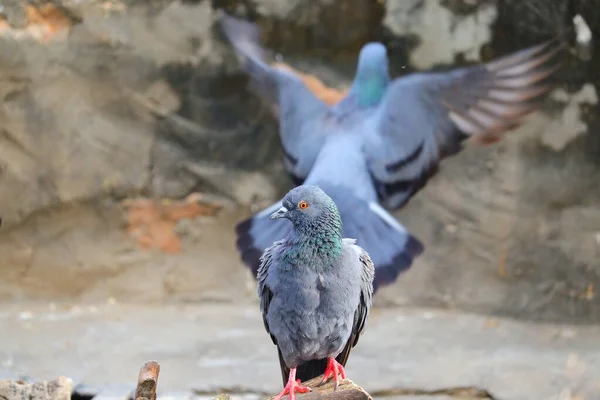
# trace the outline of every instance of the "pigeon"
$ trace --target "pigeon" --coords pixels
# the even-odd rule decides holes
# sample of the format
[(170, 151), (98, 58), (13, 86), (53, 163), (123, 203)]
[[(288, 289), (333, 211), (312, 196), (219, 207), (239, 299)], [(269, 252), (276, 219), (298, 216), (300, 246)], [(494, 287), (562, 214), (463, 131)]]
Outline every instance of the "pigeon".
[(341, 379), (346, 379), (345, 366), (352, 348), (356, 345), (365, 325), (371, 306), (375, 270), (372, 260), (364, 249), (355, 244), (355, 239), (342, 238), (342, 222), (336, 204), (319, 186), (301, 185), (290, 190), (282, 200), (280, 207), (269, 216), (269, 220), (284, 219), (291, 221), (291, 229), (282, 240), (277, 241), (265, 250), (260, 259), (258, 274), (258, 294), (265, 328), (277, 347), (284, 388), (276, 400), (287, 394), (294, 400), (295, 392), (304, 393), (311, 390), (300, 383), (324, 374), (323, 384), (333, 376), (336, 390)]
[[(557, 38), (486, 63), (473, 65), (442, 72), (418, 72), (391, 79), (388, 69), (388, 58), (385, 46), (377, 42), (366, 43), (359, 53), (357, 70), (351, 86), (345, 97), (334, 105), (326, 104), (307, 88), (300, 77), (288, 70), (271, 66), (267, 61), (269, 54), (260, 44), (260, 31), (254, 24), (222, 13), (221, 26), (224, 34), (243, 61), (243, 67), (249, 76), (251, 85), (261, 97), (277, 107), (285, 167), (295, 184), (318, 185), (331, 197), (338, 207), (344, 225), (343, 236), (354, 238), (370, 255), (376, 267), (374, 291), (396, 281), (399, 274), (409, 269), (415, 260), (424, 250), (424, 245), (389, 213), (403, 207), (436, 173), (442, 160), (459, 152), (467, 139), (484, 144), (497, 141), (506, 133), (521, 124), (525, 116), (535, 110), (543, 97), (552, 87), (550, 79), (560, 66), (558, 55), (564, 44)], [(244, 263), (256, 277), (261, 253), (278, 238), (286, 235), (290, 226), (269, 224), (268, 216), (282, 205), (279, 201), (236, 225), (236, 245)]]

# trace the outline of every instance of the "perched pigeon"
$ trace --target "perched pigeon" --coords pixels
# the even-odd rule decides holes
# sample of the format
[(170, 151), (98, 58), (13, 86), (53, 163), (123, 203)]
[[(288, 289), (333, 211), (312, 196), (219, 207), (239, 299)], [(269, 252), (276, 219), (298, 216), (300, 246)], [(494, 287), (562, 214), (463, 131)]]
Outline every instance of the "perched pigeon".
[(293, 400), (295, 391), (303, 393), (311, 390), (299, 384), (324, 373), (324, 382), (333, 376), (337, 388), (340, 376), (345, 379), (344, 367), (348, 359), (351, 348), (355, 346), (364, 327), (371, 305), (373, 290), (374, 266), (367, 252), (355, 244), (355, 239), (342, 239), (342, 223), (337, 207), (331, 198), (317, 186), (299, 186), (289, 191), (283, 199), (281, 207), (270, 215), (270, 219), (286, 218), (291, 221), (291, 229), (284, 238), (266, 249), (260, 260), (258, 275), (258, 292), (265, 327), (278, 349), (284, 389), (276, 398), (277, 400), (286, 394)]
[[(399, 273), (411, 266), (413, 259), (422, 253), (423, 245), (392, 217), (381, 205), (393, 210), (402, 207), (435, 173), (441, 160), (460, 151), (464, 140), (470, 137), (484, 143), (493, 142), (509, 130), (519, 125), (524, 117), (536, 108), (536, 104), (551, 87), (547, 80), (559, 66), (555, 57), (563, 47), (558, 39), (503, 57), (489, 63), (438, 73), (413, 73), (391, 80), (388, 71), (388, 62), (386, 48), (381, 43), (368, 43), (361, 50), (356, 74), (349, 92), (339, 103), (330, 106), (321, 101), (306, 87), (298, 76), (284, 69), (275, 68), (266, 62), (267, 52), (259, 44), (259, 31), (253, 24), (223, 14), (221, 21), (223, 31), (239, 55), (243, 56), (245, 69), (250, 76), (253, 87), (266, 99), (278, 107), (280, 122), (280, 136), (285, 156), (284, 164), (297, 184), (319, 185), (337, 204), (344, 226), (343, 236), (356, 238), (359, 245), (368, 251), (376, 267), (375, 289), (395, 281)], [(268, 224), (268, 215), (282, 205), (278, 202), (236, 226), (238, 249), (244, 262), (256, 273), (262, 251), (289, 231), (289, 226)]]

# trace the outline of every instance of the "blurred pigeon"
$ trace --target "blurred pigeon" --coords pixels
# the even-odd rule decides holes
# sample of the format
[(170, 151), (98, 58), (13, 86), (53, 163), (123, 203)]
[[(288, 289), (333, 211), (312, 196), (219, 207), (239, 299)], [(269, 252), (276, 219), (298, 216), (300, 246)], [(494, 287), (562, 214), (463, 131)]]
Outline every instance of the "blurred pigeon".
[[(368, 43), (360, 50), (357, 72), (348, 94), (337, 104), (330, 106), (321, 101), (306, 87), (298, 76), (289, 71), (272, 67), (265, 61), (269, 53), (259, 45), (260, 32), (254, 25), (227, 15), (222, 15), (221, 24), (223, 31), (239, 55), (244, 58), (244, 67), (251, 78), (252, 86), (266, 99), (278, 107), (280, 118), (280, 136), (284, 153), (284, 164), (295, 182), (320, 186), (337, 204), (344, 225), (343, 236), (357, 238), (357, 243), (369, 253), (376, 267), (375, 289), (395, 281), (399, 273), (409, 268), (414, 260), (423, 250), (423, 245), (389, 214), (382, 206), (392, 209), (401, 208), (435, 174), (442, 159), (461, 151), (464, 140), (471, 137), (482, 143), (494, 142), (509, 130), (521, 124), (524, 117), (536, 108), (539, 101), (551, 88), (548, 79), (558, 68), (556, 56), (562, 48), (561, 42), (555, 39), (487, 63), (436, 73), (413, 73), (391, 80), (388, 71), (387, 51), (381, 43)], [(244, 262), (256, 274), (261, 253), (276, 240), (286, 235), (290, 228), (282, 224), (269, 224), (268, 215), (282, 205), (280, 201), (236, 226), (238, 249)]]
[(342, 223), (337, 207), (331, 198), (317, 186), (299, 186), (289, 191), (283, 199), (281, 207), (270, 216), (270, 220), (284, 218), (292, 222), (290, 230), (284, 238), (266, 249), (260, 260), (258, 275), (258, 291), (264, 324), (278, 350), (284, 388), (276, 400), (287, 394), (293, 400), (295, 392), (305, 393), (311, 389), (299, 384), (324, 373), (323, 383), (333, 376), (337, 388), (340, 376), (345, 379), (344, 367), (348, 359), (350, 351), (357, 343), (369, 313), (373, 291), (374, 266), (367, 252), (355, 244), (355, 239), (342, 239)]

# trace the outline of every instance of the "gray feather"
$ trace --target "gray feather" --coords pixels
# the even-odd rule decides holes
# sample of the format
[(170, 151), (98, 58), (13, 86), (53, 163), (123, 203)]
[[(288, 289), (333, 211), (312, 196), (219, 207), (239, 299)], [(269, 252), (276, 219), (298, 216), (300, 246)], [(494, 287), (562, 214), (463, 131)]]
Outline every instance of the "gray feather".
[[(514, 53), (486, 64), (456, 69), (441, 73), (417, 73), (390, 80), (387, 65), (388, 61), (384, 46), (376, 43), (366, 44), (360, 52), (357, 71), (349, 94), (332, 108), (316, 104), (298, 77), (295, 81), (289, 74), (276, 73), (263, 62), (263, 70), (270, 77), (278, 91), (277, 101), (290, 112), (281, 112), (281, 136), (288, 170), (303, 184), (320, 186), (337, 203), (342, 220), (344, 235), (356, 238), (358, 244), (369, 253), (376, 267), (375, 288), (394, 282), (399, 274), (410, 267), (416, 257), (422, 253), (423, 245), (389, 214), (381, 205), (390, 209), (400, 208), (416, 194), (436, 172), (442, 159), (460, 151), (466, 138), (473, 137), (489, 142), (520, 124), (525, 116), (535, 109), (542, 97), (551, 87), (547, 80), (557, 68), (556, 57), (563, 46), (556, 40)], [(238, 247), (246, 264), (256, 272), (259, 254), (268, 246), (290, 232), (280, 224), (267, 229), (265, 216), (259, 214), (237, 225)], [(259, 48), (257, 35), (246, 35), (255, 50)], [(250, 47), (247, 43), (245, 52), (254, 60), (262, 50), (249, 51)], [(239, 44), (243, 35), (229, 35)], [(254, 81), (262, 80), (256, 71)]]
[(226, 36), (236, 50), (237, 54), (244, 58), (243, 66), (251, 78), (252, 86), (260, 95), (272, 105), (278, 108), (280, 123), (280, 137), (285, 155), (285, 166), (294, 177), (300, 180), (305, 179), (309, 172), (326, 137), (330, 107), (315, 96), (298, 76), (290, 72), (272, 67), (265, 59), (269, 53), (259, 45), (260, 30), (253, 24), (221, 13), (221, 26)]
[(373, 127), (365, 130), (365, 151), (371, 173), (378, 185), (378, 192), (385, 205), (391, 208), (401, 207), (436, 171), (440, 160), (461, 150), (463, 141), (472, 135), (484, 140), (491, 140), (519, 125), (525, 116), (536, 108), (536, 101), (552, 87), (545, 81), (558, 67), (554, 59), (561, 47), (561, 43), (549, 42), (504, 57), (490, 63), (457, 69), (442, 73), (414, 73), (394, 80), (389, 86), (379, 107), (372, 120), (366, 123)]
[[(294, 368), (306, 362), (337, 356), (345, 351), (344, 365), (348, 358), (349, 348), (355, 346), (363, 329), (370, 310), (373, 290), (374, 266), (367, 253), (360, 247), (356, 245), (354, 239), (343, 239), (339, 236), (341, 252), (337, 255), (331, 257), (319, 256), (319, 250), (310, 247), (319, 246), (320, 241), (311, 242), (310, 246), (300, 250), (294, 247), (298, 245), (298, 228), (295, 223), (295, 228), (286, 239), (276, 242), (263, 253), (257, 276), (261, 310), (265, 327), (279, 351), (284, 364), (281, 368)], [(311, 256), (294, 258), (285, 257), (291, 250), (295, 255), (299, 251)], [(317, 215), (311, 221), (316, 228), (322, 219), (322, 215)], [(288, 204), (285, 197), (282, 204)]]

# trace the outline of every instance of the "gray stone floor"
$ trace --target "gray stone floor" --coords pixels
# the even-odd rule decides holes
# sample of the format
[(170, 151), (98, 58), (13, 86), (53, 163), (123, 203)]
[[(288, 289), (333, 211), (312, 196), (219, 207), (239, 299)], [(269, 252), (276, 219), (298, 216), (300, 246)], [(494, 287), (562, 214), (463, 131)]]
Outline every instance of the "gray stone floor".
[[(71, 377), (76, 384), (84, 384), (91, 392), (102, 390), (100, 398), (120, 398), (133, 388), (140, 367), (146, 360), (157, 360), (160, 364), (159, 393), (165, 398), (191, 398), (193, 392), (202, 399), (222, 390), (243, 398), (253, 398), (276, 392), (281, 386), (275, 349), (264, 329), (256, 304), (225, 304), (213, 303), (174, 305), (120, 303), (109, 302), (81, 305), (26, 303), (4, 306), (0, 310), (0, 370), (3, 376), (27, 375), (34, 379), (53, 379), (59, 374)], [(494, 400), (600, 399), (600, 327), (570, 326), (525, 323), (502, 319), (491, 319), (471, 314), (421, 309), (375, 308), (364, 335), (351, 356), (347, 370), (350, 378), (367, 389), (376, 398), (434, 400), (462, 398), (459, 389), (471, 387), (489, 392)]]

